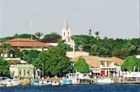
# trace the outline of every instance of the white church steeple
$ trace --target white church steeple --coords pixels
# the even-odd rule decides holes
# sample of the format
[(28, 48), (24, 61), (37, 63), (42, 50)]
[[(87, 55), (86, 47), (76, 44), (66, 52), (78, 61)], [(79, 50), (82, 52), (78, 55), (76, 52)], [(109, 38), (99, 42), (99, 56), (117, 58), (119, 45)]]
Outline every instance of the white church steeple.
[(62, 40), (65, 40), (65, 43), (69, 45), (73, 48), (73, 51), (75, 51), (75, 44), (74, 40), (71, 39), (71, 31), (68, 24), (68, 19), (66, 18), (65, 17), (64, 26), (62, 30)]
[(66, 42), (70, 42), (71, 38), (71, 31), (68, 24), (68, 20), (69, 19), (65, 18), (64, 26), (62, 30), (62, 40), (66, 40)]

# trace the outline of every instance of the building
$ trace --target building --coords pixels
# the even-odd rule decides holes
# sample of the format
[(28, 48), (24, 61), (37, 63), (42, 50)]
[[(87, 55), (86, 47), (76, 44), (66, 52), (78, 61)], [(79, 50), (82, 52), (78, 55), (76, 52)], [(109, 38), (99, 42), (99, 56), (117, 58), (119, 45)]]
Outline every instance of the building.
[(2, 48), (1, 50), (0, 48), (0, 53), (2, 57), (6, 58), (10, 57), (8, 58), (14, 58), (15, 57), (15, 53), (18, 53), (20, 50), (16, 48), (9, 48), (11, 49), (6, 48)]
[(96, 76), (100, 75), (101, 76), (106, 76), (113, 77), (113, 76), (115, 77), (120, 74), (116, 74), (118, 71), (116, 65), (118, 64), (119, 67), (119, 63), (116, 62), (118, 62), (116, 58), (116, 60), (110, 58), (106, 58), (94, 56), (80, 56), (72, 59), (74, 61), (78, 61), (79, 58), (84, 58), (89, 66), (92, 72), (92, 75)]
[(71, 46), (73, 49), (74, 51), (75, 44), (74, 40), (71, 39), (71, 30), (68, 24), (68, 21), (66, 17), (64, 24), (64, 26), (62, 30), (62, 40), (65, 40), (65, 43)]
[(89, 52), (79, 51), (67, 51), (66, 54), (67, 57), (71, 58), (75, 58), (81, 56), (89, 56)]
[(122, 76), (121, 66), (124, 62), (125, 61), (121, 59), (116, 57), (114, 57), (110, 58), (114, 61), (114, 65), (116, 66), (116, 77), (118, 77)]
[[(37, 50), (41, 51), (46, 50), (50, 47), (52, 47), (52, 45), (43, 43), (39, 41), (26, 38), (18, 38), (10, 40), (9, 40), (5, 42), (4, 43), (9, 44), (13, 47), (11, 48), (17, 48), (21, 50)], [(0, 43), (0, 47), (1, 46), (3, 43)]]
[(14, 78), (14, 77), (23, 78), (34, 78), (34, 66), (31, 64), (29, 64), (19, 58), (5, 58), (3, 59), (7, 60), (10, 65), (10, 69), (9, 67), (10, 72), (10, 76)]
[(38, 40), (46, 44), (49, 44), (53, 46), (58, 46), (58, 43), (61, 39), (61, 37), (56, 37), (52, 38), (45, 38)]

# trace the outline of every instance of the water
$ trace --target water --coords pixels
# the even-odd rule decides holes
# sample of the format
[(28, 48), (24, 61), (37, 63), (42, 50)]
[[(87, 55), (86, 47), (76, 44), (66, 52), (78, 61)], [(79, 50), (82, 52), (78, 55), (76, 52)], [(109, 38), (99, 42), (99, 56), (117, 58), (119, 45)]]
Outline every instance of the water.
[(18, 86), (14, 87), (0, 88), (0, 92), (140, 92), (140, 84), (105, 84), (103, 85), (93, 84), (91, 85), (71, 85), (55, 86)]

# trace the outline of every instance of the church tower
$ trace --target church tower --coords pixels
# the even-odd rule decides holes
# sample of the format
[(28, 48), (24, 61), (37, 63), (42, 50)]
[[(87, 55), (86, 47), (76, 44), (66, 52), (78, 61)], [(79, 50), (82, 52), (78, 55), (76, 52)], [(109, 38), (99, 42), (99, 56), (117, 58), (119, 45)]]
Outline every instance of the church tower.
[(71, 31), (68, 24), (68, 19), (66, 17), (64, 24), (64, 26), (62, 30), (62, 40), (65, 40), (67, 44), (68, 43), (71, 41)]
[(66, 17), (62, 31), (62, 40), (65, 40), (65, 43), (71, 46), (71, 49), (72, 47), (74, 52), (75, 50), (75, 41), (71, 39), (71, 31), (68, 24), (68, 19)]

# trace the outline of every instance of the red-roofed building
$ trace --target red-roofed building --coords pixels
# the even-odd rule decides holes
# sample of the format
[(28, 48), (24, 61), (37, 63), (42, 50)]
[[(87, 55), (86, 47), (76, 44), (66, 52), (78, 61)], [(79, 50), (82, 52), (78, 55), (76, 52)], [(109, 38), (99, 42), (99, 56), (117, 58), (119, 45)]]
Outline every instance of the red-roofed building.
[[(9, 40), (5, 42), (4, 43), (9, 44), (14, 48), (17, 48), (21, 50), (40, 50), (38, 51), (46, 50), (50, 47), (52, 47), (52, 45), (43, 43), (39, 41), (26, 38), (17, 38), (15, 39)], [(0, 46), (3, 44), (2, 42), (1, 44), (0, 42)]]

